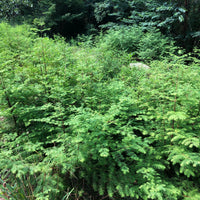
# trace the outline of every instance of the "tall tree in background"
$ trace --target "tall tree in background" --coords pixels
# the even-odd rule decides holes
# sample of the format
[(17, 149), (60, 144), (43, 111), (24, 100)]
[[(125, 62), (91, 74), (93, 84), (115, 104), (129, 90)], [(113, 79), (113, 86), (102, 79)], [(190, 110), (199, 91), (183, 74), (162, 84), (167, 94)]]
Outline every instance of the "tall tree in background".
[(9, 20), (7, 21), (12, 21), (12, 20), (17, 18), (15, 17), (21, 16), (21, 20), (22, 18), (22, 9), (23, 11), (25, 7), (32, 7), (33, 5), (32, 6), (32, 1), (24, 0), (4, 0), (0, 1), (0, 19)]
[(34, 5), (33, 9), (31, 10), (32, 16), (34, 16), (35, 20), (32, 19), (34, 23), (36, 21), (40, 21), (45, 24), (45, 28), (50, 28), (50, 33), (53, 34), (58, 34), (58, 33), (66, 37), (69, 36), (74, 36), (78, 33), (83, 33), (85, 30), (85, 19), (84, 15), (85, 11), (85, 5), (83, 0), (51, 0), (45, 0), (41, 1), (37, 1)]
[(137, 24), (145, 29), (154, 28), (159, 29), (162, 33), (172, 37), (177, 40), (178, 44), (184, 47), (189, 51), (192, 49), (193, 45), (199, 45), (200, 29), (200, 21), (198, 20), (200, 16), (200, 1), (196, 0), (177, 0), (173, 1), (169, 0), (168, 1), (158, 0), (149, 0), (145, 1), (139, 0), (126, 0), (122, 1), (118, 0), (103, 0), (105, 1), (96, 2), (94, 5), (94, 13), (96, 20), (100, 27), (105, 28), (109, 28), (114, 25), (128, 25)]
[(44, 0), (40, 1), (34, 0), (16, 0), (12, 1), (10, 0), (0, 1), (0, 9), (1, 11), (0, 18), (11, 22), (20, 23), (24, 22), (28, 23), (41, 22), (45, 24), (45, 28), (50, 28), (52, 34), (58, 33), (64, 36), (73, 36), (79, 33), (83, 33), (85, 30), (85, 23), (86, 25), (85, 16), (85, 4), (83, 0)]
[(13, 19), (19, 21), (25, 21), (29, 23), (40, 21), (45, 25), (45, 28), (49, 28), (51, 34), (58, 33), (66, 37), (69, 36), (75, 36), (80, 33), (91, 32), (91, 28), (106, 30), (115, 26), (123, 25), (128, 26), (135, 24), (142, 26), (143, 30), (155, 28), (160, 30), (162, 33), (172, 37), (181, 45), (185, 48), (190, 51), (194, 45), (199, 45), (200, 31), (200, 21), (198, 20), (200, 16), (200, 0), (170, 0), (166, 1), (162, 0), (122, 0), (62, 0), (45, 0), (41, 1), (31, 0), (27, 1), (27, 0), (6, 0), (0, 2), (1, 18), (13, 21)]
[(84, 17), (85, 8), (84, 1), (82, 0), (64, 0), (66, 1), (60, 0), (47, 0), (47, 1), (40, 4), (43, 4), (41, 8), (45, 8), (43, 12), (43, 18), (47, 27), (50, 27), (53, 33), (59, 33), (62, 35), (67, 36), (69, 35), (73, 36), (74, 34), (84, 32), (85, 22), (85, 15)]

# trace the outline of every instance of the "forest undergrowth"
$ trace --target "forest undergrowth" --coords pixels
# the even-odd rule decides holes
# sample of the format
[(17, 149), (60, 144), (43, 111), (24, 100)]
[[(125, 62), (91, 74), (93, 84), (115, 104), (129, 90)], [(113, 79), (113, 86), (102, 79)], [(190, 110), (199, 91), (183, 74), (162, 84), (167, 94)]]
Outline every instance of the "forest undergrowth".
[[(98, 36), (83, 37), (67, 42), (62, 37), (56, 36), (52, 39), (45, 36), (39, 37), (30, 26), (24, 25), (13, 27), (5, 23), (0, 23), (0, 183), (0, 198), (16, 200), (93, 200), (101, 200), (105, 199), (122, 200), (196, 200), (200, 199), (200, 80), (200, 52), (197, 48), (191, 54), (184, 54), (184, 50), (178, 48), (170, 38), (166, 38), (156, 30), (145, 32), (139, 27), (116, 28)], [(141, 62), (148, 65), (150, 69), (130, 67), (130, 63)]]

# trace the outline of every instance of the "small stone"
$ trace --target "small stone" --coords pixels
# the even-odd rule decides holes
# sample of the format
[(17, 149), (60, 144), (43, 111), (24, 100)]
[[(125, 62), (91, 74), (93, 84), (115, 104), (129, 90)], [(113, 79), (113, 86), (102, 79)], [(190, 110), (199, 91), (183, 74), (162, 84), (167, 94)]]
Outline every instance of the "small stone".
[(130, 63), (129, 66), (131, 68), (143, 69), (147, 70), (151, 68), (145, 64), (141, 63)]

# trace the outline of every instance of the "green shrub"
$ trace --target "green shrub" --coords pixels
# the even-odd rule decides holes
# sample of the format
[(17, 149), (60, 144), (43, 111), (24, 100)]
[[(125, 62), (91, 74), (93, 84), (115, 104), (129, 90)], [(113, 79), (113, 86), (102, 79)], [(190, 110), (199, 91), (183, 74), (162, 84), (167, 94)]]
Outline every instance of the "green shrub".
[(123, 26), (114, 29), (110, 29), (107, 33), (97, 38), (98, 43), (97, 43), (100, 48), (104, 48), (107, 50), (111, 50), (119, 52), (120, 51), (124, 51), (131, 54), (133, 56), (133, 60), (135, 58), (147, 61), (151, 61), (155, 59), (159, 60), (165, 57), (169, 56), (173, 53), (175, 48), (172, 41), (168, 38), (164, 36), (159, 32), (155, 30), (151, 30), (145, 33), (144, 33), (140, 27), (132, 26), (134, 27), (127, 27)]
[(123, 27), (117, 27), (114, 29), (109, 29), (105, 35), (104, 34), (100, 37), (101, 38), (97, 37), (97, 41), (98, 41), (100, 46), (107, 49), (112, 50), (118, 51), (135, 52), (138, 50), (138, 46), (141, 39), (143, 35), (142, 29), (138, 27), (135, 26), (131, 27), (121, 26)]
[(144, 34), (140, 41), (138, 49), (138, 56), (143, 60), (149, 60), (160, 59), (166, 57), (167, 57), (173, 53), (174, 53), (174, 49), (173, 44), (170, 40), (169, 38), (163, 36), (160, 32), (156, 31), (151, 31)]
[[(199, 198), (200, 173), (199, 144), (199, 128), (200, 98), (199, 69), (195, 63), (190, 66), (183, 65), (183, 57), (173, 56), (170, 61), (155, 61), (151, 63), (151, 68), (147, 71), (128, 67), (130, 56), (124, 53), (111, 50), (106, 50), (102, 47), (87, 45), (83, 47), (66, 44), (62, 38), (50, 39), (46, 37), (42, 38), (37, 37), (28, 30), (26, 26), (12, 27), (6, 24), (1, 24), (0, 45), (0, 104), (1, 114), (10, 125), (1, 127), (0, 147), (0, 173), (7, 175), (1, 177), (3, 182), (8, 182), (6, 187), (1, 186), (3, 192), (15, 199), (70, 199), (88, 199), (92, 198), (97, 199), (125, 199), (129, 198), (162, 200), (169, 199), (176, 200), (191, 197)], [(20, 46), (11, 48), (16, 45)]]

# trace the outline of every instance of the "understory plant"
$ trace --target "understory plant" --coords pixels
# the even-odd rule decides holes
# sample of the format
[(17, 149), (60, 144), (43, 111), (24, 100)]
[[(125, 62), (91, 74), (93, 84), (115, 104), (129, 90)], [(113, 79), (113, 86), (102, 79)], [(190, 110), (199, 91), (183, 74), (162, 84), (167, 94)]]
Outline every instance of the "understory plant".
[(174, 43), (171, 39), (164, 36), (157, 30), (155, 29), (144, 30), (140, 27), (135, 25), (133, 26), (118, 26), (112, 29), (109, 29), (106, 33), (99, 36), (96, 39), (98, 47), (103, 48), (107, 51), (111, 49), (117, 52), (122, 52), (124, 51), (129, 54), (132, 55), (133, 59), (142, 60), (145, 62), (148, 62), (154, 60), (160, 60), (165, 57), (167, 57), (171, 54), (174, 53), (175, 48), (173, 44)]
[(163, 200), (196, 199), (200, 198), (199, 188), (200, 182), (199, 132), (200, 126), (200, 85), (199, 81), (200, 72), (196, 62), (188, 66), (184, 64), (184, 58), (172, 55), (170, 59), (159, 61), (152, 61), (148, 70), (129, 67), (130, 57), (122, 51), (118, 52), (99, 46), (75, 46), (67, 44), (62, 38), (56, 37), (52, 40), (45, 36), (41, 38), (31, 32), (30, 28), (26, 26), (12, 27), (2, 22), (0, 29), (0, 106), (2, 117), (0, 135), (0, 152), (1, 196), (15, 200), (26, 199), (48, 200), (61, 199), (125, 199)]

